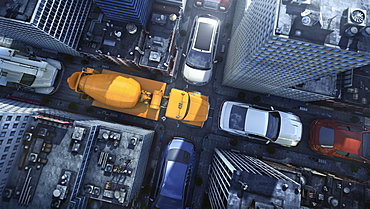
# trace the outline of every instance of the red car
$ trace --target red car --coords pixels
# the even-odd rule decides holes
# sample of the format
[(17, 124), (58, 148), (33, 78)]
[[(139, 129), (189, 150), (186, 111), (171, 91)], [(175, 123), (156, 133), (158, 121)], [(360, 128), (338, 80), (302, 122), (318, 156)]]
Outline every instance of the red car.
[(362, 127), (355, 126), (341, 123), (331, 120), (325, 119), (316, 119), (311, 122), (310, 129), (310, 134), (309, 145), (312, 150), (317, 153), (329, 156), (342, 158), (356, 161), (370, 164), (370, 131)]

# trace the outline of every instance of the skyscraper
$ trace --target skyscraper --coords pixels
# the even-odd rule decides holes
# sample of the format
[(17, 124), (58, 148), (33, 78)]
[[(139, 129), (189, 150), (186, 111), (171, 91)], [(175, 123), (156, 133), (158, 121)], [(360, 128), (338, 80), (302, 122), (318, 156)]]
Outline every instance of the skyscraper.
[(330, 98), (329, 96), (300, 88), (303, 83), (330, 75), (334, 75), (354, 68), (370, 64), (370, 20), (367, 16), (367, 12), (370, 8), (363, 9), (362, 1), (343, 1), (339, 2), (334, 0), (329, 1), (305, 0), (258, 0), (254, 1), (242, 0), (236, 2), (236, 9), (233, 23), (223, 81), (224, 85), (252, 91), (286, 97), (303, 101), (312, 101)]
[(273, 205), (278, 203), (278, 206), (282, 208), (299, 208), (301, 199), (300, 189), (301, 187), (297, 180), (284, 174), (260, 160), (252, 157), (216, 148), (214, 153), (214, 157), (210, 168), (209, 183), (209, 189), (208, 193), (210, 204), (213, 209), (232, 208), (258, 208), (258, 206), (265, 206), (262, 208), (274, 208)]
[(146, 28), (149, 21), (152, 9), (153, 0), (94, 0), (96, 3), (107, 17), (110, 20), (127, 23), (133, 23), (142, 26)]
[(5, 99), (0, 99), (0, 195), (4, 188), (9, 176), (9, 174), (14, 165), (17, 161), (17, 157), (23, 140), (23, 136), (31, 120), (31, 116), (33, 112), (36, 112), (48, 110), (50, 108), (38, 106), (17, 101)]
[(19, 1), (1, 1), (0, 6), (0, 34), (39, 48), (47, 49), (63, 53), (74, 55), (79, 55), (77, 48), (91, 5), (91, 0), (23, 0)]

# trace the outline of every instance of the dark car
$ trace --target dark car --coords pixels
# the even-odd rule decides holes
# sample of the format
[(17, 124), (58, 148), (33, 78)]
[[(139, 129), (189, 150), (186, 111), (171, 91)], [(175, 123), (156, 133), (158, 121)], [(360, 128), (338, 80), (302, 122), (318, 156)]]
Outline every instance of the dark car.
[(312, 150), (317, 153), (329, 156), (352, 160), (365, 163), (370, 163), (370, 130), (365, 129), (364, 127), (360, 127), (346, 124), (327, 119), (317, 119), (312, 121), (310, 127), (310, 134), (309, 145)]
[(152, 196), (153, 195), (151, 208), (170, 209), (182, 209), (190, 206), (191, 196), (191, 190), (194, 180), (196, 161), (196, 154), (194, 142), (188, 139), (179, 137), (175, 137), (169, 141), (163, 152), (160, 162), (158, 176)]

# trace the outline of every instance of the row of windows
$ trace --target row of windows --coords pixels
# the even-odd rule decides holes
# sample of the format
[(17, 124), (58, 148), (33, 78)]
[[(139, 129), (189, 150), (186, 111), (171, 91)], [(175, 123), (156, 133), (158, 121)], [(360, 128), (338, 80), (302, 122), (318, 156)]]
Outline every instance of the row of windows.
[[(10, 125), (11, 124), (7, 123), (3, 125), (3, 129), (8, 129)], [(13, 128), (18, 128), (19, 123), (14, 123), (12, 127)], [(22, 123), (20, 128), (25, 128), (27, 124), (28, 123)]]
[[(11, 144), (13, 142), (13, 138), (9, 138), (7, 141), (7, 144)], [(21, 141), (21, 137), (19, 137), (16, 139), (16, 143), (19, 143)], [(2, 138), (0, 141), (0, 145), (2, 145), (4, 141)]]
[[(4, 173), (9, 173), (10, 169), (10, 167), (6, 168)], [(2, 169), (0, 169), (0, 174), (2, 171)], [(0, 190), (0, 192), (1, 192), (1, 191)]]
[[(7, 116), (6, 117), (6, 121), (11, 121), (13, 118), (13, 116), (9, 116), (11, 115)], [(14, 119), (15, 117), (15, 121), (20, 121), (21, 120), (21, 116), (15, 116)], [(26, 121), (29, 119), (29, 116), (25, 116), (23, 120)], [(0, 121), (1, 121), (4, 116), (0, 116)]]
[[(5, 137), (7, 132), (5, 131), (4, 131), (0, 133), (0, 137)], [(16, 131), (11, 131), (9, 135), (10, 136), (15, 136)], [(25, 130), (20, 130), (18, 134), (19, 136), (23, 135), (24, 131)]]
[[(10, 150), (11, 146), (8, 146), (4, 147), (3, 153), (4, 152), (8, 152)], [(6, 159), (7, 155), (8, 154), (3, 154), (1, 158), (1, 160), (2, 160)], [(14, 145), (13, 150), (14, 151), (16, 151), (18, 149), (19, 145)], [(15, 153), (13, 156), (13, 152), (10, 157), (14, 157)]]

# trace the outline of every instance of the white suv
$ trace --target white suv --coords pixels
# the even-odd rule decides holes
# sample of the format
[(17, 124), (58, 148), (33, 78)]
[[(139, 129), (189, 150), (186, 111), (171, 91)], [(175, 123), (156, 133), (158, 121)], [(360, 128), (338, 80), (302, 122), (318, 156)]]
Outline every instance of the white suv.
[(212, 68), (215, 57), (215, 52), (217, 44), (218, 35), (219, 27), (219, 19), (210, 15), (205, 16), (196, 16), (194, 22), (192, 32), (190, 38), (190, 45), (185, 62), (183, 70), (183, 76), (186, 81), (191, 84), (198, 85), (204, 85), (209, 82), (212, 75)]

